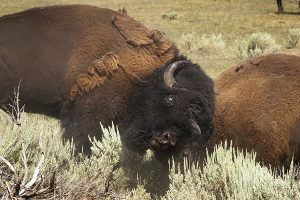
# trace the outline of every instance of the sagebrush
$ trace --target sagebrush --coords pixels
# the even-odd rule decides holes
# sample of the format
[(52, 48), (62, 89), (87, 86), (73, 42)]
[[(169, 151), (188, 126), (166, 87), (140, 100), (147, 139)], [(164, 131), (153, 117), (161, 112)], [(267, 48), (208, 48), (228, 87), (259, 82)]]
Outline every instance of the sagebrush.
[(193, 52), (214, 52), (219, 51), (225, 48), (226, 47), (226, 43), (222, 35), (223, 34), (215, 34), (207, 35), (205, 34), (201, 35), (195, 32), (191, 32), (193, 33), (187, 33), (182, 35), (181, 39), (178, 43), (179, 47), (183, 48), (185, 50), (190, 53)]
[(295, 48), (299, 46), (300, 34), (300, 28), (290, 28), (288, 32), (287, 43), (288, 44), (287, 48), (292, 49), (290, 48)]
[[(28, 161), (28, 181), (32, 175), (36, 166), (40, 159), (41, 151), (46, 155), (40, 174), (40, 182), (36, 183), (35, 190), (40, 190), (49, 187), (54, 176), (55, 184), (53, 191), (35, 197), (40, 198), (77, 199), (87, 198), (108, 199), (214, 199), (295, 199), (300, 198), (299, 183), (294, 180), (294, 170), (293, 165), (288, 172), (280, 174), (256, 162), (254, 153), (243, 152), (236, 149), (226, 143), (215, 147), (214, 151), (206, 160), (205, 165), (201, 167), (196, 164), (190, 165), (186, 162), (181, 170), (174, 167), (170, 168), (170, 183), (165, 195), (161, 193), (151, 193), (156, 190), (145, 190), (146, 180), (155, 182), (150, 186), (160, 188), (159, 177), (154, 178), (148, 177), (157, 175), (154, 168), (158, 164), (152, 157), (150, 151), (144, 158), (132, 153), (130, 158), (126, 158), (127, 162), (135, 160), (132, 172), (136, 181), (134, 185), (128, 172), (129, 164), (119, 167), (119, 161), (124, 159), (123, 150), (119, 134), (116, 128), (103, 128), (103, 138), (102, 142), (91, 139), (93, 144), (91, 157), (89, 158), (83, 156), (75, 157), (72, 144), (68, 142), (63, 143), (60, 138), (61, 130), (58, 121), (47, 117), (29, 114), (25, 114), (22, 119), (22, 125)], [(10, 118), (2, 113), (0, 118), (3, 129), (0, 145), (0, 155), (7, 159), (15, 168), (17, 173), (12, 173), (7, 165), (1, 161), (0, 166), (2, 173), (2, 180), (6, 181), (12, 189), (24, 174), (24, 165), (22, 161), (21, 150), (22, 146), (18, 140), (19, 136), (18, 127), (10, 122)], [(2, 196), (7, 196), (6, 186), (2, 184)], [(142, 173), (150, 179), (142, 178)]]
[(261, 33), (253, 33), (247, 38), (240, 40), (236, 40), (234, 45), (233, 50), (236, 56), (241, 59), (267, 54), (278, 52), (281, 46), (277, 44), (277, 43), (269, 33), (263, 32), (259, 32)]

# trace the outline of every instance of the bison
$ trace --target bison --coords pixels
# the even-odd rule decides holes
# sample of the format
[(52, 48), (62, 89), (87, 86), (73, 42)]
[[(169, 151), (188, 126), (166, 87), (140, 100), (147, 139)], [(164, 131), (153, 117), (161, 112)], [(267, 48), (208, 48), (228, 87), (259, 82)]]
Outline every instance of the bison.
[(91, 145), (87, 136), (101, 138), (100, 122), (105, 126), (111, 125), (112, 121), (120, 127), (120, 133), (123, 143), (131, 149), (141, 153), (150, 148), (162, 156), (180, 155), (182, 151), (191, 141), (199, 147), (209, 138), (212, 132), (212, 120), (214, 109), (214, 100), (213, 81), (202, 71), (198, 65), (194, 64), (181, 55), (173, 43), (162, 33), (156, 30), (149, 30), (123, 12), (117, 12), (107, 9), (82, 5), (56, 6), (32, 9), (19, 13), (0, 17), (0, 104), (7, 104), (14, 88), (18, 86), (21, 79), (20, 98), (27, 112), (39, 113), (61, 119), (61, 124), (64, 129), (63, 138), (68, 139), (73, 139), (77, 150), (89, 153)]
[(271, 165), (275, 167), (284, 165), (288, 167), (294, 154), (295, 162), (300, 161), (300, 57), (290, 55), (274, 54), (251, 59), (243, 63), (224, 72), (215, 82), (216, 90), (216, 108), (214, 120), (214, 133), (211, 138), (210, 142), (212, 145), (220, 142), (224, 140), (232, 140), (233, 146), (250, 150), (254, 149), (257, 153), (257, 159), (267, 165)]

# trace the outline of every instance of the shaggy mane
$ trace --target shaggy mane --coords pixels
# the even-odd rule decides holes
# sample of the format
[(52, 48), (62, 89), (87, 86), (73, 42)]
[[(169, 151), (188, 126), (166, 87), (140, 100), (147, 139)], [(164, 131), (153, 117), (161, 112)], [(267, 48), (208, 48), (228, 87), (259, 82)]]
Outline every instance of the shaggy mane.
[(74, 101), (76, 97), (80, 95), (80, 96), (93, 90), (97, 87), (104, 84), (104, 83), (108, 78), (109, 77), (119, 69), (119, 59), (118, 55), (113, 52), (108, 52), (110, 53), (107, 53), (100, 59), (95, 60), (89, 65), (87, 73), (80, 74), (77, 79), (76, 84), (72, 86), (70, 93), (70, 101)]

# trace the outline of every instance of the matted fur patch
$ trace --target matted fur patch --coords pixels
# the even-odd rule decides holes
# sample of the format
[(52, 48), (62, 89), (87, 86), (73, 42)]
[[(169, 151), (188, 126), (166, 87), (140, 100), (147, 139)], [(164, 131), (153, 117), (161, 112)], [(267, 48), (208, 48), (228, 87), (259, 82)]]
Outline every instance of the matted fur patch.
[(145, 49), (146, 51), (145, 52), (151, 53), (156, 55), (159, 57), (163, 55), (168, 51), (171, 49), (175, 50), (175, 48), (172, 42), (166, 37), (165, 38), (165, 34), (157, 30), (150, 31), (140, 23), (138, 22), (133, 23), (133, 20), (128, 16), (124, 14), (119, 14), (121, 15), (114, 15), (112, 19), (112, 21), (113, 25), (117, 28), (119, 32), (124, 38), (128, 44), (135, 48), (140, 49)]
[(74, 101), (75, 100), (77, 96), (85, 94), (93, 90), (97, 87), (104, 84), (105, 81), (110, 77), (118, 70), (119, 66), (119, 59), (118, 55), (113, 52), (108, 52), (110, 53), (107, 53), (100, 59), (95, 60), (89, 65), (87, 73), (80, 74), (77, 79), (76, 84), (72, 86), (70, 93), (70, 101)]

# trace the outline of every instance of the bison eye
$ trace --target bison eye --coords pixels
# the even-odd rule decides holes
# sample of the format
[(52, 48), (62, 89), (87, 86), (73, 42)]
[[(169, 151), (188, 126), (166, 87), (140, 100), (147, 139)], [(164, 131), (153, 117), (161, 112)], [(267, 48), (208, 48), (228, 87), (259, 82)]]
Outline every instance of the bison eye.
[(175, 99), (173, 95), (168, 95), (170, 96), (166, 96), (164, 100), (165, 105), (168, 107), (172, 107), (174, 104)]

